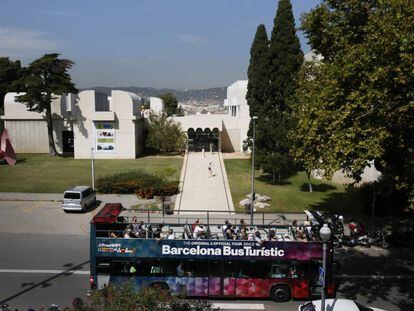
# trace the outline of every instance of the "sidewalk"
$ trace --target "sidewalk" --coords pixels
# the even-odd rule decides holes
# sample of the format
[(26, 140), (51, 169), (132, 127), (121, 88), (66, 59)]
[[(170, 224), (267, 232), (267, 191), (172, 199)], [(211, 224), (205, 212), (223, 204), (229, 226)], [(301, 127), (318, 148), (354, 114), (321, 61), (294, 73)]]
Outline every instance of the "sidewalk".
[[(18, 193), (0, 192), (0, 201), (32, 201), (55, 202), (61, 202), (63, 198), (63, 193)], [(106, 203), (121, 203), (125, 208), (129, 208), (137, 204), (147, 203), (153, 200), (144, 200), (138, 199), (136, 195), (120, 194), (97, 194), (97, 200)]]
[[(227, 177), (220, 153), (216, 152), (212, 154), (206, 152), (203, 157), (201, 152), (190, 152), (187, 155), (184, 171), (182, 190), (181, 196), (177, 201), (175, 208), (178, 213), (193, 211), (208, 211), (212, 212), (217, 211), (230, 213), (234, 213), (234, 209), (230, 191), (228, 186)], [(210, 161), (212, 164), (212, 171), (213, 175), (211, 177), (208, 169)]]

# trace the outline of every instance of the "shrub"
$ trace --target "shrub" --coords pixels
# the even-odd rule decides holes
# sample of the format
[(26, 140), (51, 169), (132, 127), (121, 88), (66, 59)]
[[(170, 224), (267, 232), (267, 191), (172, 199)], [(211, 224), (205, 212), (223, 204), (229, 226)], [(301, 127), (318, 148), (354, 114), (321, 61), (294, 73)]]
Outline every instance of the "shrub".
[(143, 188), (152, 187), (156, 189), (166, 184), (166, 180), (157, 176), (138, 170), (137, 170), (104, 177), (97, 180), (97, 187), (100, 193), (105, 193), (128, 194), (133, 194)]
[(174, 182), (169, 182), (165, 184), (158, 189), (157, 190), (157, 194), (155, 195), (164, 196), (171, 196), (176, 194), (179, 193), (179, 183), (176, 181), (172, 181)]

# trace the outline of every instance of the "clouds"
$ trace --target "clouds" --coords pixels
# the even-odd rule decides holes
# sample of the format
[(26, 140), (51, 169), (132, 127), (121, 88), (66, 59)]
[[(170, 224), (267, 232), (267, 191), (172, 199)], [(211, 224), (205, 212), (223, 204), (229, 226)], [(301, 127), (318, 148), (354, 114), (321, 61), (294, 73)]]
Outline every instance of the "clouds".
[(47, 38), (47, 34), (43, 32), (31, 30), (18, 29), (14, 28), (4, 28), (0, 27), (0, 53), (10, 56), (24, 56), (31, 55), (35, 52), (37, 53), (41, 52), (52, 51), (56, 51), (60, 46), (59, 42), (54, 41)]

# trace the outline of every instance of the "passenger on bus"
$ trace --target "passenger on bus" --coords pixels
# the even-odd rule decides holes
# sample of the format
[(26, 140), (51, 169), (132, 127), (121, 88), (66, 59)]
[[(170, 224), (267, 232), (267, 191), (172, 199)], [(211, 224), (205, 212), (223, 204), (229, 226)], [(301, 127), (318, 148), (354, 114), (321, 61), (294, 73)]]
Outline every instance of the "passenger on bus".
[(196, 226), (193, 232), (193, 238), (196, 239), (201, 239), (205, 236), (205, 232), (203, 226), (201, 225), (196, 225)]
[(223, 224), (222, 229), (223, 234), (224, 236), (227, 230), (232, 228), (232, 226), (227, 219), (224, 222), (224, 226)]
[(196, 226), (200, 224), (200, 220), (199, 219), (195, 219), (197, 220), (192, 224), (192, 231), (194, 232)]
[(117, 234), (113, 231), (109, 231), (111, 232), (108, 232), (108, 236), (111, 238), (118, 238)]
[(183, 265), (183, 264), (184, 263), (180, 262), (176, 269), (177, 276), (181, 276), (179, 277), (185, 276), (185, 271)]
[(162, 238), (162, 229), (163, 225), (161, 224), (159, 224), (153, 233), (153, 238), (159, 240)]
[(269, 241), (273, 241), (277, 240), (276, 235), (276, 233), (274, 229), (271, 229), (269, 232), (268, 239)]
[(302, 231), (304, 230), (299, 230), (297, 231), (297, 235), (296, 237), (297, 241), (302, 242), (308, 242), (308, 240), (304, 232)]
[(263, 244), (264, 240), (262, 239), (259, 231), (256, 231), (255, 233), (255, 237), (256, 243), (257, 241), (260, 245)]
[(248, 236), (246, 232), (246, 229), (243, 228), (243, 230), (242, 228), (239, 234), (239, 239), (242, 240), (248, 240)]
[(175, 239), (175, 235), (174, 234), (173, 229), (170, 228), (167, 233), (166, 235), (166, 239), (172, 240), (170, 239)]
[(131, 228), (127, 228), (124, 234), (124, 238), (132, 238), (134, 237), (132, 233), (132, 229)]
[(245, 223), (244, 219), (241, 219), (239, 224), (236, 229), (237, 234), (238, 233), (241, 232), (242, 228), (243, 229), (247, 230), (247, 227)]
[(234, 232), (230, 229), (227, 229), (226, 233), (225, 231), (225, 239), (231, 240), (235, 240), (237, 237), (238, 236), (232, 233)]

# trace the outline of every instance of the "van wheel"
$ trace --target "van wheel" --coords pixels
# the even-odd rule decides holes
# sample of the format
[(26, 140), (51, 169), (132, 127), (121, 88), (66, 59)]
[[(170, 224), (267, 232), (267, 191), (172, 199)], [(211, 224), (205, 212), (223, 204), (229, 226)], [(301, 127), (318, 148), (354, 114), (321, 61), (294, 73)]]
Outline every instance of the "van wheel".
[(291, 292), (289, 287), (285, 285), (277, 285), (273, 287), (272, 287), (270, 295), (271, 299), (276, 302), (285, 302), (291, 300)]

